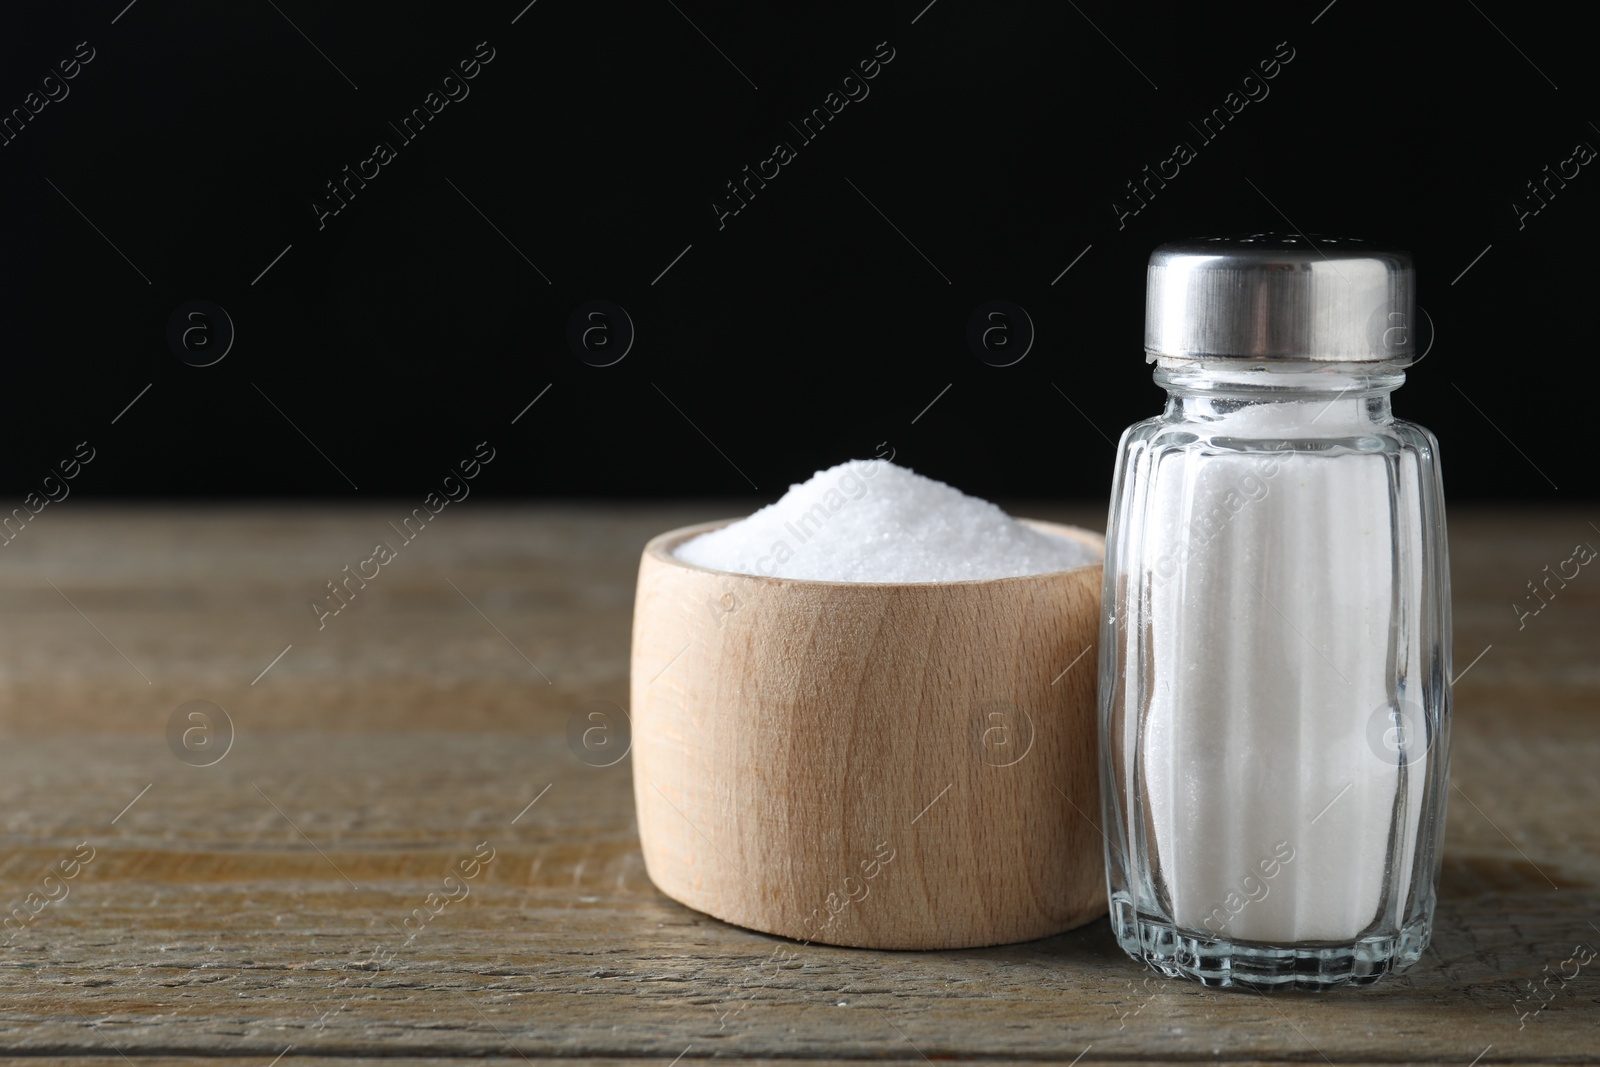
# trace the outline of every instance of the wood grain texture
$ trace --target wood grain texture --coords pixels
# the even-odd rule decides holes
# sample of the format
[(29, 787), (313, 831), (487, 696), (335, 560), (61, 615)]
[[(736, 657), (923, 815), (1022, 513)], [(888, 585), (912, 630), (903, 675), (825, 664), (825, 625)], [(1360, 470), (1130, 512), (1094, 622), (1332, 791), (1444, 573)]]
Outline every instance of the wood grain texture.
[[(643, 550), (635, 610), (631, 702), (636, 803), (643, 854), (652, 880), (669, 896), (730, 923), (807, 942), (890, 949), (965, 948), (1029, 940), (1065, 931), (1106, 912), (1103, 842), (1090, 813), (1099, 812), (1094, 646), (1098, 639), (1101, 567), (986, 581), (896, 584), (806, 581), (713, 572), (683, 563), (671, 554), (677, 545), (720, 524), (710, 523), (657, 536)], [(1067, 527), (1037, 522), (1036, 528), (1085, 543), (1103, 556), (1103, 538)]]
[[(1184, 1060), (1236, 1063), (1571, 1063), (1600, 1061), (1600, 959), (1571, 976), (1574, 946), (1600, 946), (1600, 576), (1587, 568), (1521, 628), (1512, 607), (1530, 581), (1598, 535), (1577, 511), (1451, 513), (1458, 672), (1451, 799), (1436, 937), (1420, 965), (1383, 985), (1313, 997), (1211, 991), (1146, 975), (1120, 953), (1101, 920), (1055, 937), (997, 948), (901, 953), (805, 946), (718, 922), (669, 900), (649, 883), (638, 847), (629, 764), (589, 767), (567, 746), (568, 717), (591, 700), (625, 704), (630, 610), (639, 551), (652, 534), (731, 511), (725, 506), (650, 509), (452, 509), (320, 632), (304, 602), (383, 534), (385, 510), (52, 510), (0, 555), (0, 904), (7, 912), (43, 890), (43, 876), (87, 841), (95, 855), (0, 953), (0, 1051), (31, 1063), (194, 1062), (210, 1057), (363, 1058), (613, 1061), (935, 1059), (1096, 1064)], [(236, 725), (234, 748), (214, 767), (189, 767), (169, 750), (164, 732), (174, 708), (194, 698), (215, 701)], [(1026, 505), (1012, 510), (1098, 527), (1104, 508), (1053, 511)], [(495, 858), (467, 880), (458, 866), (486, 841)]]

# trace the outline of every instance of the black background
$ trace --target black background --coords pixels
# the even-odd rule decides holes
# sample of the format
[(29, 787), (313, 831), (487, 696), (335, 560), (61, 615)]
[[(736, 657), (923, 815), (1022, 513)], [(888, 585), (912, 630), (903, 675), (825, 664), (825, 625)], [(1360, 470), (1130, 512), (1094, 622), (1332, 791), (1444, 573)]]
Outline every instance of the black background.
[[(1294, 229), (1373, 236), (1413, 249), (1437, 343), (1396, 397), (1396, 410), (1439, 434), (1450, 497), (1572, 501), (1593, 493), (1585, 422), (1595, 177), (1588, 166), (1520, 229), (1512, 201), (1581, 142), (1596, 144), (1591, 41), (1542, 8), (1487, 1), (1409, 8), (1368, 1), (1177, 6), (907, 0), (889, 5), (717, 5), (698, 0), (605, 4), (547, 0), (459, 5), (116, 1), (8, 9), (0, 46), (0, 113), (8, 114), (85, 40), (96, 56), (0, 153), (6, 397), (0, 422), (0, 490), (17, 502), (84, 439), (98, 454), (73, 487), (90, 498), (419, 497), (485, 439), (500, 457), (474, 490), (495, 497), (775, 496), (819, 467), (893, 448), (898, 461), (984, 497), (1104, 497), (1115, 436), (1160, 406), (1140, 349), (1144, 261), (1156, 243), (1193, 234)], [(965, 342), (969, 313), (992, 298), (1026, 307), (1038, 334), (1030, 354), (1009, 368), (984, 364)], [(168, 316), (194, 298), (223, 306), (238, 332), (228, 357), (209, 367), (186, 366), (167, 346)], [(568, 315), (594, 298), (626, 307), (638, 337), (621, 363), (590, 367), (566, 343)], [(390, 129), (483, 41), (495, 57), (410, 145)], [(790, 130), (883, 42), (895, 56), (812, 144)], [(1293, 58), (1211, 144), (1191, 129), (1260, 63), (1292, 48)], [(320, 229), (311, 202), (382, 139), (398, 156)], [(720, 229), (713, 200), (783, 139), (799, 156)], [(1184, 140), (1199, 156), (1120, 228), (1111, 203)]]

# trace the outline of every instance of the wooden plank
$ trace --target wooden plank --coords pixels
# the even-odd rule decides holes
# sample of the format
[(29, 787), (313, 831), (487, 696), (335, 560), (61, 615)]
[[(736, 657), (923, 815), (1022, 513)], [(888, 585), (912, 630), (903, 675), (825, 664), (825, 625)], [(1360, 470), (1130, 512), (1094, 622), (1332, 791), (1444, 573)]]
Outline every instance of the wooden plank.
[[(651, 887), (638, 856), (628, 765), (587, 767), (566, 746), (566, 718), (587, 700), (625, 700), (629, 601), (637, 551), (651, 533), (722, 510), (463, 510), (430, 531), (321, 632), (304, 602), (385, 524), (380, 511), (201, 512), (64, 509), (26, 550), (0, 561), (0, 904), (19, 906), (58, 862), (94, 853), (0, 954), (0, 1052), (82, 1063), (137, 1055), (289, 1057), (409, 1056), (647, 1060), (702, 1059), (972, 1058), (1081, 1064), (1181, 1059), (1251, 1062), (1564, 1063), (1600, 1061), (1600, 973), (1592, 963), (1563, 985), (1557, 975), (1577, 944), (1600, 945), (1599, 692), (1600, 583), (1586, 569), (1521, 628), (1509, 604), (1588, 528), (1576, 513), (1453, 515), (1458, 670), (1493, 645), (1459, 683), (1450, 820), (1435, 944), (1413, 971), (1383, 986), (1316, 997), (1217, 992), (1145, 975), (1116, 949), (1103, 920), (1055, 938), (993, 949), (893, 954), (800, 945), (730, 927), (673, 903)], [(232, 750), (212, 767), (189, 767), (170, 752), (164, 732), (172, 710), (191, 698), (222, 704), (238, 729)], [(466, 880), (459, 865), (486, 841), (495, 858)], [(1029, 509), (1040, 516), (1098, 526), (1091, 514)], [(1549, 980), (1541, 1012), (1526, 983)], [(296, 646), (253, 686), (249, 684), (288, 643)]]
[[(440, 1065), (459, 1067), (461, 1060), (456, 1057), (387, 1057), (299, 1055), (299, 1049), (293, 1049), (279, 1062), (288, 1067), (346, 1067), (359, 1062), (381, 1063), (387, 1067), (433, 1067)], [(13, 1062), (31, 1067), (128, 1067), (129, 1060), (116, 1056), (44, 1055), (12, 1058), (0, 1057), (0, 1062)], [(803, 1057), (763, 1058), (717, 1055), (713, 1062), (734, 1067), (813, 1067), (838, 1061)], [(585, 1057), (562, 1058), (563, 1067), (673, 1067), (656, 1058)], [(1077, 1067), (1148, 1067), (1169, 1061), (1142, 1059), (1099, 1059), (1091, 1053), (1077, 1061)], [(514, 1055), (475, 1058), (472, 1063), (495, 1067), (526, 1067), (530, 1060)], [(138, 1060), (139, 1067), (185, 1067), (195, 1062), (193, 1058), (157, 1056)], [(1057, 1067), (1063, 1060), (1006, 1060), (1006, 1064), (1018, 1067)], [(1279, 1060), (1233, 1061), (1232, 1067), (1273, 1067), (1297, 1061)], [(698, 1057), (693, 1047), (677, 1062), (688, 1067), (713, 1057)], [(1565, 1061), (1546, 1060), (1542, 1061), (1517, 1061), (1520, 1067), (1553, 1067)], [(1401, 1067), (1417, 1061), (1395, 1061), (1370, 1067)], [(1480, 1063), (1493, 1062), (1487, 1055)]]

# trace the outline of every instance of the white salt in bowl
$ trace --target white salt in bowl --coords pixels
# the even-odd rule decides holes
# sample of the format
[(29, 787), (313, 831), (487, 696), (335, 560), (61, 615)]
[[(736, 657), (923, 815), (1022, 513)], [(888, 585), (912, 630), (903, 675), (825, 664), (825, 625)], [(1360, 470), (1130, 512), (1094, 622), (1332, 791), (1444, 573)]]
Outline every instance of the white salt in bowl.
[[(631, 670), (634, 789), (642, 848), (650, 878), (668, 897), (730, 923), (803, 941), (888, 949), (960, 948), (1022, 941), (1066, 931), (1106, 912), (1099, 806), (1095, 702), (1102, 566), (974, 581), (886, 583), (803, 580), (729, 573), (691, 565), (674, 555), (675, 547), (730, 520), (673, 530), (650, 540), (643, 553), (636, 595)], [(1103, 537), (1074, 527), (1022, 519), (1037, 531), (1075, 540), (1103, 559)]]

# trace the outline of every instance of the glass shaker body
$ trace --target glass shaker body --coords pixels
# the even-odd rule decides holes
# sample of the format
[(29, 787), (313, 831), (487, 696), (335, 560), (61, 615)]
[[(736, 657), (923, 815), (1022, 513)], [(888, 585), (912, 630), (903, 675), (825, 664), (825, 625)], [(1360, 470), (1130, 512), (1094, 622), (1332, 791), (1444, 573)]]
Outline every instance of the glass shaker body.
[(1166, 973), (1220, 986), (1317, 988), (1370, 982), (1417, 961), (1430, 938), (1448, 782), (1450, 643), (1447, 550), (1436, 441), (1427, 430), (1391, 417), (1390, 395), (1405, 373), (1382, 363), (1162, 359), (1154, 376), (1170, 395), (1163, 415), (1130, 427), (1122, 436), (1108, 527), (1100, 672), (1103, 799), (1112, 923), (1124, 951)]

